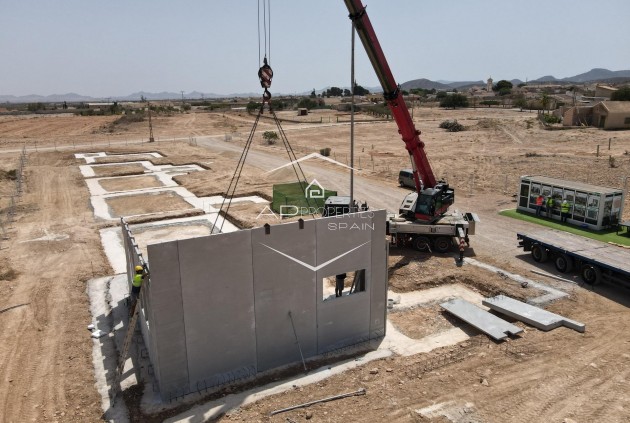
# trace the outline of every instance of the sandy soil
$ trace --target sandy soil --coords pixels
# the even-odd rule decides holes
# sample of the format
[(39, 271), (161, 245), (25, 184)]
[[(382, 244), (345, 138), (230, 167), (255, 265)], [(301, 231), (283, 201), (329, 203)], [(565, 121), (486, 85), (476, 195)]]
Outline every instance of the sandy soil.
[[(177, 181), (199, 196), (225, 191), (252, 123), (246, 114), (195, 113), (154, 119), (154, 130), (158, 143), (133, 143), (148, 136), (147, 123), (131, 124), (111, 134), (107, 128), (113, 118), (63, 116), (0, 117), (0, 169), (15, 169), (18, 155), (6, 151), (37, 144), (38, 151), (29, 152), (23, 196), (18, 208), (18, 218), (0, 252), (0, 421), (98, 421), (102, 414), (92, 372), (91, 341), (85, 328), (90, 321), (84, 281), (112, 273), (100, 247), (98, 230), (105, 222), (96, 222), (90, 209), (88, 193), (72, 153), (93, 151), (128, 152), (159, 151), (166, 157), (152, 160), (157, 164), (199, 163), (210, 170), (177, 177)], [(566, 418), (579, 422), (626, 422), (630, 413), (630, 377), (629, 292), (602, 286), (596, 293), (541, 277), (544, 282), (574, 293), (547, 308), (587, 324), (585, 335), (563, 328), (546, 333), (527, 327), (525, 333), (503, 346), (482, 339), (410, 358), (394, 357), (361, 367), (320, 383), (272, 397), (223, 417), (222, 421), (303, 421), (309, 411), (313, 421), (390, 421), (394, 422), (447, 421), (420, 416), (415, 410), (450, 401), (445, 407), (476, 422), (561, 422)], [(532, 278), (530, 270), (538, 267), (516, 245), (515, 232), (532, 226), (496, 215), (498, 210), (515, 207), (513, 196), (520, 174), (539, 174), (619, 187), (630, 172), (630, 131), (605, 132), (593, 128), (546, 132), (536, 122), (534, 113), (497, 109), (454, 111), (418, 108), (414, 113), (436, 175), (447, 178), (457, 190), (456, 207), (477, 212), (482, 219), (467, 255)], [(396, 174), (409, 163), (393, 122), (378, 122), (356, 125), (357, 193), (372, 205), (396, 210), (406, 191), (397, 187)], [(486, 295), (503, 293), (525, 299), (538, 294), (530, 288), (525, 288), (471, 266), (455, 267), (452, 255), (434, 256), (391, 250), (391, 289), (404, 292), (455, 281)], [(261, 121), (237, 193), (261, 192), (270, 196), (272, 182), (293, 182), (290, 173), (269, 174), (265, 172), (289, 162), (282, 145), (263, 145), (260, 132), (273, 128), (268, 120)], [(333, 112), (330, 122), (283, 125), (298, 157), (330, 146), (333, 159), (347, 161), (349, 126), (337, 123)], [(452, 324), (433, 306), (392, 315), (393, 323), (414, 338)], [(303, 167), (308, 176), (326, 181), (326, 186), (347, 193), (347, 175), (332, 164), (310, 162)], [(365, 387), (368, 394), (269, 417), (269, 411), (357, 389)], [(254, 204), (234, 205), (235, 216), (256, 226)], [(455, 118), (468, 127), (467, 132), (447, 133), (437, 127), (442, 120)], [(149, 205), (143, 197), (141, 210), (168, 210), (163, 199)], [(0, 191), (12, 191), (11, 182), (0, 180)], [(196, 146), (171, 139), (195, 137)], [(625, 219), (630, 219), (630, 200), (626, 200)], [(118, 213), (134, 214), (126, 204)], [(555, 273), (547, 264), (541, 269)], [(137, 421), (152, 421), (146, 415)], [(597, 144), (602, 154), (596, 158)]]
[(143, 173), (146, 169), (139, 163), (130, 163), (132, 164), (114, 165), (100, 166), (96, 165), (92, 166), (94, 172), (96, 177), (102, 177), (123, 176)]
[(163, 186), (159, 179), (154, 176), (137, 176), (139, 177), (120, 178), (103, 180), (99, 181), (99, 185), (108, 192), (142, 189)]
[(170, 191), (165, 192), (146, 194), (127, 195), (108, 198), (105, 200), (112, 211), (112, 215), (116, 217), (125, 216), (137, 215), (162, 211), (172, 211), (190, 209), (194, 208), (191, 204), (187, 202), (179, 195)]

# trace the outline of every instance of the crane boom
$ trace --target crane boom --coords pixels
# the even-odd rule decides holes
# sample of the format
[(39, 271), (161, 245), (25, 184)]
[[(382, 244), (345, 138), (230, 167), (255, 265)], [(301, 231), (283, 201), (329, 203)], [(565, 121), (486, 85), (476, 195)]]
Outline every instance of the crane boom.
[(431, 222), (440, 217), (454, 201), (454, 190), (445, 183), (436, 180), (424, 149), (424, 144), (420, 138), (420, 131), (416, 129), (399, 87), (396, 83), (365, 8), (360, 0), (344, 0), (355, 28), (360, 38), (383, 89), (385, 99), (391, 111), (403, 141), (411, 159), (416, 192), (407, 196), (401, 206), (400, 211), (407, 219)]
[(418, 193), (422, 190), (421, 182), (425, 188), (434, 188), (437, 182), (424, 151), (424, 144), (420, 138), (420, 131), (416, 129), (400, 90), (394, 78), (366, 11), (360, 0), (344, 0), (348, 9), (350, 18), (354, 23), (355, 27), (383, 89), (385, 99), (397, 124), (406, 148), (411, 156), (414, 167), (414, 178)]

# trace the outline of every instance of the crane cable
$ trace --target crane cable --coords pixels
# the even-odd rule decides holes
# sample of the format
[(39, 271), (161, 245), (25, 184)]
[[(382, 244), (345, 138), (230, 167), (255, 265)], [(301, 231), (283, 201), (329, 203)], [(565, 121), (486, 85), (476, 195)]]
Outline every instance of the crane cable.
[[(273, 76), (273, 72), (268, 62), (268, 52), (270, 57), (270, 42), (271, 38), (270, 33), (270, 0), (262, 0), (263, 4), (264, 53), (263, 64), (259, 69), (258, 75), (260, 80), (261, 86), (265, 90), (262, 96), (262, 100), (259, 110), (240, 157), (236, 168), (233, 174), (214, 223), (212, 233), (221, 233), (226, 219), (240, 179), (246, 158), (251, 146), (260, 118), (264, 111), (265, 102), (268, 104), (269, 110), (272, 115), (278, 129), (279, 134), (290, 160), (301, 189), (305, 194), (305, 198), (308, 208), (309, 214), (315, 219), (315, 210), (311, 207), (306, 190), (307, 186), (305, 174), (297, 160), (297, 156), (292, 148), (276, 114), (271, 105), (271, 95), (268, 89), (270, 87)], [(259, 61), (261, 50), (260, 21), (260, 0), (258, 2), (258, 35)], [(224, 217), (219, 228), (215, 231), (218, 220), (223, 212)]]
[[(258, 0), (258, 61), (259, 63), (263, 61), (262, 58), (267, 59), (268, 58), (271, 62), (271, 11), (270, 0)], [(264, 53), (264, 56), (261, 57), (261, 28), (260, 30), (261, 22), (261, 1), (262, 1), (263, 15), (262, 19), (263, 25)]]

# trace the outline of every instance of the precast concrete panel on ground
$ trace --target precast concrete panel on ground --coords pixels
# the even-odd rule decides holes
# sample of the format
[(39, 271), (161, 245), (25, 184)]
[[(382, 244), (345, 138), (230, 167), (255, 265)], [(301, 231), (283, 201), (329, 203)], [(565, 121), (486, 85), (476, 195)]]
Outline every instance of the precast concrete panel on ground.
[(198, 386), (213, 386), (244, 372), (255, 374), (256, 356), (254, 300), (252, 287), (253, 275), (250, 231), (239, 231), (218, 236), (202, 237), (178, 241), (179, 253), (179, 265), (181, 275), (189, 375), (191, 390)]
[[(367, 212), (317, 220), (317, 269), (316, 273), (318, 306), (317, 315), (318, 343), (318, 352), (321, 353), (369, 339), (370, 317), (372, 225), (371, 213)], [(330, 297), (323, 301), (323, 279), (340, 274), (354, 272), (365, 269), (365, 291), (348, 295), (348, 289), (344, 290), (342, 297)]]
[(155, 346), (155, 350), (150, 354), (151, 358), (157, 357), (157, 362), (153, 362), (155, 373), (160, 384), (161, 391), (164, 398), (170, 393), (180, 392), (189, 387), (189, 377), (187, 361), (186, 329), (184, 319), (184, 311), (180, 278), (178, 241), (147, 246), (150, 260), (151, 282), (144, 295), (148, 294), (150, 298), (149, 302), (152, 309), (149, 313), (150, 319), (149, 323), (151, 336), (156, 340), (149, 343)]
[(485, 333), (496, 340), (502, 340), (508, 337), (508, 335), (514, 335), (524, 331), (522, 329), (460, 298), (457, 298), (440, 304), (440, 307), (474, 327)]
[[(258, 371), (263, 371), (289, 363), (301, 361), (300, 348), (305, 357), (311, 357), (317, 354), (317, 334), (316, 321), (313, 317), (316, 313), (316, 283), (315, 272), (307, 267), (316, 263), (316, 226), (314, 220), (306, 220), (302, 229), (298, 225), (292, 224), (277, 225), (270, 227), (269, 235), (265, 233), (265, 227), (251, 230), (254, 277), (254, 296), (256, 315), (256, 339), (258, 359)], [(295, 327), (294, 333), (291, 318)]]
[(585, 325), (581, 323), (550, 312), (540, 308), (514, 299), (503, 295), (499, 295), (491, 298), (487, 298), (482, 301), (483, 305), (501, 313), (545, 331), (551, 330), (561, 326), (567, 327), (583, 333), (585, 330)]

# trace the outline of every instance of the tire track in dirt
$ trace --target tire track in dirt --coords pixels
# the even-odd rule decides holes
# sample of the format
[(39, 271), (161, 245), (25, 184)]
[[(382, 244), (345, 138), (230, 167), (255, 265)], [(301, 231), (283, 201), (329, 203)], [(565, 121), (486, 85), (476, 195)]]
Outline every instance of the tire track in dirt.
[[(30, 306), (0, 315), (0, 322), (8, 322), (0, 334), (0, 420), (10, 422), (60, 420), (95, 421), (101, 419), (100, 400), (94, 388), (91, 356), (92, 344), (84, 325), (90, 321), (87, 304), (84, 281), (96, 274), (105, 274), (108, 269), (104, 260), (93, 219), (86, 220), (85, 216), (89, 211), (85, 187), (79, 187), (76, 182), (78, 171), (70, 154), (49, 153), (45, 155), (30, 154), (27, 166), (26, 190), (22, 203), (30, 207), (18, 216), (16, 224), (17, 231), (10, 241), (8, 257), (12, 268), (19, 269), (20, 273), (10, 298), (0, 300), (0, 307), (17, 301), (30, 302)], [(71, 238), (58, 241), (32, 241), (34, 235), (38, 236), (43, 231), (66, 234)], [(65, 413), (65, 418), (53, 417), (55, 411)]]

